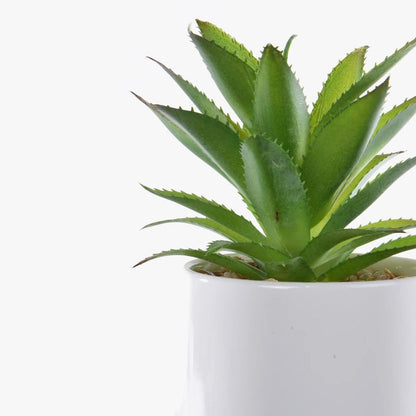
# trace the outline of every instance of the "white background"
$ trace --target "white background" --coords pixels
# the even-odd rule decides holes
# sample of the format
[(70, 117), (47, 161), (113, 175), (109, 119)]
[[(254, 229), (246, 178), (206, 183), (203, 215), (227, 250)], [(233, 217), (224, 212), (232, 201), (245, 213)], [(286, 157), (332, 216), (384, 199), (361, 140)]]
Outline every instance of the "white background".
[[(187, 99), (159, 67), (144, 57), (149, 55), (166, 63), (223, 104), (188, 37), (187, 26), (196, 18), (212, 21), (234, 35), (257, 54), (268, 41), (282, 48), (290, 34), (298, 33), (289, 56), (311, 104), (327, 73), (346, 53), (363, 44), (371, 45), (367, 61), (367, 68), (416, 35), (412, 2), (316, 1), (295, 2), (261, 1), (247, 3), (219, 1), (44, 1), (4, 1), (0, 7), (0, 161), (1, 201), (0, 232), (1, 250), (0, 273), (0, 416), (112, 415), (171, 416), (179, 403), (185, 365), (187, 291), (182, 258), (164, 258), (133, 270), (131, 266), (146, 255), (172, 247), (203, 247), (212, 235), (186, 225), (170, 225), (139, 231), (147, 222), (189, 214), (185, 209), (146, 193), (138, 184), (179, 189), (212, 197), (242, 212), (242, 206), (230, 186), (191, 155), (170, 135), (149, 110), (128, 92), (133, 90), (151, 101), (189, 107)], [(363, 220), (415, 215), (414, 189), (416, 171), (407, 174), (368, 211)], [(392, 70), (391, 89), (386, 109), (416, 94), (416, 51)], [(414, 119), (399, 135), (388, 150), (407, 149), (413, 156), (416, 152), (416, 124)]]

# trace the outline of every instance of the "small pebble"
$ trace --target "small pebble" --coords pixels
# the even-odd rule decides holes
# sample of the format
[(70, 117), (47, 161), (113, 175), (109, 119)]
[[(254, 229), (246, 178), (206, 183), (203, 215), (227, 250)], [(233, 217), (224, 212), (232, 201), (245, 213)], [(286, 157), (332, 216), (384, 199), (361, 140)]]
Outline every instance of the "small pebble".
[[(367, 281), (384, 280), (388, 280), (402, 278), (405, 276), (400, 276), (393, 273), (387, 268), (383, 270), (378, 270), (373, 272), (369, 269), (363, 269), (354, 274), (347, 277), (344, 281), (350, 282), (355, 281)], [(195, 267), (195, 271), (204, 274), (215, 276), (221, 276), (229, 278), (240, 279), (247, 280), (248, 278), (231, 271), (228, 269), (209, 263), (202, 265), (196, 268)], [(265, 281), (272, 281), (277, 282), (278, 280), (274, 278), (269, 278)]]

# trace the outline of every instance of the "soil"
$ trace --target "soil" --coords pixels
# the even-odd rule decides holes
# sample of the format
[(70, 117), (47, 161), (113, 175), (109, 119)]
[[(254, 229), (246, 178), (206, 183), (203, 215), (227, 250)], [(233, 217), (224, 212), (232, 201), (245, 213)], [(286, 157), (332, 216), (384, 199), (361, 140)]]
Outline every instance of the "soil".
[[(353, 281), (374, 281), (389, 280), (396, 279), (405, 277), (395, 274), (386, 268), (382, 270), (372, 271), (369, 269), (364, 269), (354, 274), (349, 276), (342, 281), (348, 282)], [(249, 278), (234, 272), (226, 268), (216, 265), (207, 263), (207, 264), (195, 266), (194, 270), (200, 273), (214, 276), (218, 276), (245, 280), (249, 280)], [(278, 281), (278, 279), (270, 278), (265, 281)], [(254, 263), (247, 263), (255, 267), (259, 267)]]

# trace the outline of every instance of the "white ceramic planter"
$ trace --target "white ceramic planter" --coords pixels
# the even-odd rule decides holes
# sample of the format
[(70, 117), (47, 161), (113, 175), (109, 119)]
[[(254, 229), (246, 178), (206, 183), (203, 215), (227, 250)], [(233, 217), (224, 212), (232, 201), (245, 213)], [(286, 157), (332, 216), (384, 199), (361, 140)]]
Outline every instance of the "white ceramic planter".
[[(185, 402), (178, 416), (416, 416), (416, 278), (369, 282), (329, 283), (289, 283), (248, 281), (204, 275), (189, 270), (197, 261), (187, 264), (191, 277), (191, 317), (188, 378)], [(416, 260), (393, 258), (381, 264), (407, 276), (416, 276)]]

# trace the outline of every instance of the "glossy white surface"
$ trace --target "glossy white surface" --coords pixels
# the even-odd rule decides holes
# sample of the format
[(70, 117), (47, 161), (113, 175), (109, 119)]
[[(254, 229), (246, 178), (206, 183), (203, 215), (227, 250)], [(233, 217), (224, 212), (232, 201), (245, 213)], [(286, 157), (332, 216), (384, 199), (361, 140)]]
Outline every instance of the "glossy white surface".
[[(390, 281), (338, 283), (290, 283), (245, 281), (204, 275), (189, 270), (189, 266), (198, 262), (190, 262), (188, 266), (191, 288), (191, 316), (187, 394), (178, 416), (416, 416), (416, 277)], [(393, 259), (388, 262), (390, 269), (397, 270), (399, 260), (404, 266), (401, 272), (416, 276), (416, 260)]]

